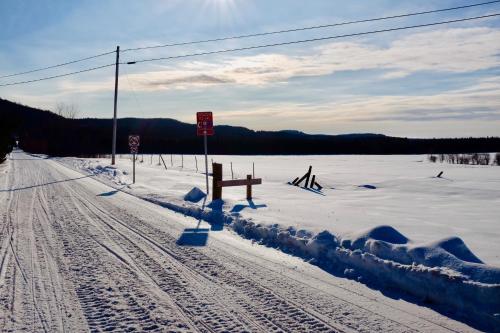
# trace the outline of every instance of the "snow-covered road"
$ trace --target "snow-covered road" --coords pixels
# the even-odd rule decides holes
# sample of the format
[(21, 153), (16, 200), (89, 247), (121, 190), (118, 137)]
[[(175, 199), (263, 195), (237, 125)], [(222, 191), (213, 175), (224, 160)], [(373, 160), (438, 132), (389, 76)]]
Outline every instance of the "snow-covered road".
[[(473, 329), (427, 308), (386, 296), (355, 281), (335, 277), (299, 259), (245, 240), (227, 230), (210, 230), (210, 226), (113, 189), (93, 179), (71, 170), (52, 160), (39, 158), (16, 151), (0, 172), (0, 332), (19, 332), (143, 331), (260, 332), (331, 332), (372, 331), (389, 332), (467, 332)], [(198, 246), (178, 245), (184, 241)]]

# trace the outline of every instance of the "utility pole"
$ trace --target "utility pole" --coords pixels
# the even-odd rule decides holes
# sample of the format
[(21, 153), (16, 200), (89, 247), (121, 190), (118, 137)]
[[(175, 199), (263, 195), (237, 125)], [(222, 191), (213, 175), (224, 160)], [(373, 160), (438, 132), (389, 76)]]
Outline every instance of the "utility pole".
[(118, 86), (119, 64), (119, 52), (120, 48), (121, 47), (117, 46), (116, 53), (115, 77), (115, 82), (114, 103), (114, 107), (113, 128), (112, 151), (112, 160), (110, 164), (115, 165), (116, 144), (117, 128), (117, 104)]

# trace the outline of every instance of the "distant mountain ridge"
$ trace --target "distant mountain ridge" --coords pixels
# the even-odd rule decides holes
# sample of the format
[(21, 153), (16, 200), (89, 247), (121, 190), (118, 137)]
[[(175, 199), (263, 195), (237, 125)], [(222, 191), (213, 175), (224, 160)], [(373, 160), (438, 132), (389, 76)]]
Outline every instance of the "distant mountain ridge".
[[(244, 127), (224, 125), (217, 125), (215, 129), (215, 135), (209, 138), (209, 150), (211, 154), (388, 154), (445, 153), (500, 151), (500, 138), (421, 139), (411, 139), (386, 136), (382, 134), (362, 133), (335, 135), (307, 134), (297, 130), (265, 131), (255, 131)], [(19, 137), (21, 148), (34, 153), (44, 153), (57, 156), (102, 154), (111, 152), (112, 120), (92, 118), (76, 119), (67, 119), (49, 111), (45, 111), (0, 99), (0, 120), (4, 123), (9, 123), (9, 135)], [(128, 153), (128, 134), (137, 134), (141, 136), (140, 151), (144, 153), (202, 153), (202, 139), (196, 136), (196, 125), (184, 123), (177, 120), (166, 118), (122, 118), (118, 120), (117, 145), (117, 153)]]

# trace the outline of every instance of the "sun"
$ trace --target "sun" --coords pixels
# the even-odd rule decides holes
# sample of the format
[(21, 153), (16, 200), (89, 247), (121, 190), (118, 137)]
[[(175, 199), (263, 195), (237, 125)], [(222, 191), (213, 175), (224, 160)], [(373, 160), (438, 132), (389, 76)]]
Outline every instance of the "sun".
[(240, 0), (204, 0), (203, 5), (203, 13), (210, 15), (214, 18), (221, 24), (230, 24), (237, 20), (239, 13), (238, 9)]

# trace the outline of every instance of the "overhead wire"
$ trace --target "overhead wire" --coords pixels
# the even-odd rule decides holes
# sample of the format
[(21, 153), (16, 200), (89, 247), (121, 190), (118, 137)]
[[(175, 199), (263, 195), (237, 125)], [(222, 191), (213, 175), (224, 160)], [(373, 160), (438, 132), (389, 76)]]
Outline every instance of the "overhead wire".
[(233, 36), (202, 40), (157, 45), (140, 47), (123, 49), (121, 52), (136, 51), (141, 50), (161, 48), (177, 46), (181, 46), (204, 43), (223, 41), (229, 40), (255, 37), (272, 35), (285, 33), (302, 31), (318, 29), (363, 23), (373, 22), (378, 21), (422, 15), (470, 8), (475, 7), (488, 5), (496, 3), (500, 3), (500, 0), (494, 0), (496, 1), (491, 1), (467, 5), (432, 10), (417, 12), (381, 17), (350, 21), (328, 24), (296, 28), (267, 32)]
[[(322, 37), (307, 39), (284, 42), (244, 47), (203, 52), (156, 58), (142, 59), (118, 63), (121, 64), (131, 64), (183, 58), (207, 55), (233, 52), (272, 47), (320, 41), (375, 34), (380, 33), (412, 29), (468, 21), (494, 17), (500, 16), (500, 13), (493, 13), (493, 14), (443, 21), (399, 27), (346, 34)], [(51, 76), (30, 80), (0, 84), (0, 87), (17, 85), (42, 81), (62, 77), (88, 72), (108, 67), (115, 66), (115, 63), (94, 67), (72, 72)], [(68, 64), (94, 58), (108, 54), (114, 53), (115, 51), (99, 54), (98, 55), (77, 60), (71, 61), (64, 64)], [(63, 66), (63, 64), (58, 65), (50, 66), (48, 67), (56, 67)], [(500, 2), (499, 0), (491, 2)]]
[(63, 74), (45, 77), (37, 79), (16, 82), (3, 84), (0, 84), (0, 87), (16, 85), (35, 82), (52, 79), (81, 73), (88, 72), (108, 67), (115, 66), (115, 63), (111, 64), (110, 64), (94, 67), (81, 70)]
[(474, 20), (493, 17), (500, 16), (500, 12), (492, 14), (466, 18), (451, 20), (430, 23), (392, 28), (362, 32), (339, 35), (322, 37), (300, 40), (252, 46), (203, 52), (171, 56), (136, 60), (120, 63), (121, 64), (131, 64), (156, 61), (176, 59), (190, 57), (224, 53), (225, 53), (272, 47), (295, 44), (305, 43), (326, 40), (338, 39), (342, 38), (375, 34), (380, 33), (412, 29), (461, 22)]
[(109, 51), (111, 52), (107, 52), (79, 59), (74, 60), (59, 64), (49, 66), (41, 68), (35, 69), (17, 73), (0, 76), (0, 80), (2, 78), (6, 78), (32, 73), (49, 69), (60, 67), (67, 65), (76, 63), (100, 57), (111, 54), (117, 52), (115, 51)]
[[(440, 9), (417, 12), (381, 17), (350, 21), (328, 24), (304, 27), (275, 31), (242, 35), (225, 37), (210, 39), (194, 41), (167, 44), (141, 47), (124, 49), (121, 51), (123, 52), (177, 46), (213, 42), (237, 39), (263, 36), (294, 32), (332, 27), (379, 21), (400, 18), (436, 13), (470, 8), (488, 5), (496, 3), (500, 3), (500, 0), (493, 0), (490, 1), (466, 5), (444, 8)], [(35, 69), (1, 76), (0, 79), (18, 76), (64, 66), (108, 55), (117, 52), (115, 51), (110, 51), (95, 55), (58, 64)]]

